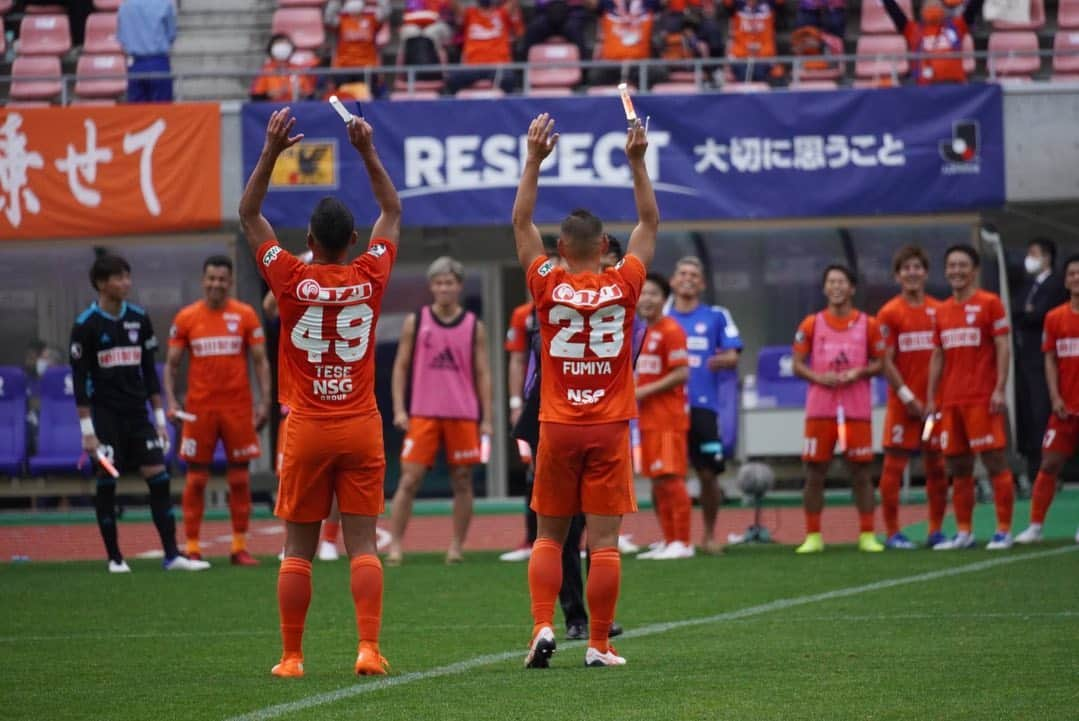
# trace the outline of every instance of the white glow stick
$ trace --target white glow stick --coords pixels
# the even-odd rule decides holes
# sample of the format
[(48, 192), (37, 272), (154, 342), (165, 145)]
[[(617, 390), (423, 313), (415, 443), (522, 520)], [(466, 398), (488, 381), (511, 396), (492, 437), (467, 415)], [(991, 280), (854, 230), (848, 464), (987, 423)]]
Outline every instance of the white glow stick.
[(928, 443), (931, 439), (935, 424), (935, 418), (933, 413), (926, 418), (923, 429), (922, 438), (922, 443)]
[(353, 116), (344, 106), (337, 97), (336, 95), (331, 95), (328, 101), (346, 125), (351, 122)]
[(633, 127), (638, 120), (629, 91), (627, 83), (619, 83), (618, 88), (626, 118), (628, 127)]
[(101, 449), (99, 447), (96, 452), (96, 457), (101, 466), (107, 471), (112, 478), (118, 478), (120, 474), (116, 468)]
[(174, 412), (174, 416), (179, 419), (186, 422), (194, 422), (198, 419), (196, 415), (182, 410), (177, 410)]

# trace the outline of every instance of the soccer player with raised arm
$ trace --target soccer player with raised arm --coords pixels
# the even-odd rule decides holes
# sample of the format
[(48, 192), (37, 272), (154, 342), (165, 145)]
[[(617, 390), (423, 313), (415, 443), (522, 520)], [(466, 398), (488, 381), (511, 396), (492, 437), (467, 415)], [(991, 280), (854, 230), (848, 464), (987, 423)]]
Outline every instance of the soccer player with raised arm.
[(931, 437), (923, 442), (929, 365), (934, 345), (933, 338), (938, 301), (925, 292), (930, 263), (923, 248), (907, 245), (898, 250), (893, 261), (893, 272), (902, 292), (884, 305), (876, 317), (887, 349), (883, 361), (883, 373), (889, 384), (887, 411), (883, 435), (884, 458), (880, 487), (882, 513), (887, 535), (886, 547), (897, 549), (912, 549), (916, 547), (900, 530), (898, 517), (900, 489), (903, 475), (912, 454), (921, 452), (925, 470), (929, 517), (927, 546), (931, 548), (946, 539), (941, 529), (947, 505), (948, 483), (940, 448), (939, 425), (934, 422)]
[[(1058, 477), (1064, 465), (1079, 449), (1079, 255), (1074, 255), (1067, 260), (1064, 267), (1065, 286), (1070, 295), (1070, 300), (1052, 310), (1045, 318), (1042, 346), (1052, 409), (1044, 439), (1041, 465), (1033, 487), (1029, 527), (1015, 538), (1018, 543), (1027, 544), (1042, 541), (1042, 526), (1056, 490)], [(1079, 543), (1079, 529), (1074, 539)]]
[[(130, 573), (118, 545), (115, 479), (107, 466), (117, 471), (137, 470), (148, 485), (152, 518), (164, 549), (164, 569), (197, 571), (209, 568), (209, 563), (180, 556), (176, 541), (169, 475), (163, 458), (168, 442), (165, 417), (154, 359), (158, 343), (147, 312), (126, 300), (132, 286), (129, 262), (115, 254), (97, 257), (90, 271), (90, 280), (99, 298), (76, 318), (71, 334), (70, 353), (73, 387), (82, 436), (82, 447), (94, 465), (96, 477), (95, 505), (97, 520), (109, 560), (108, 570), (112, 573)], [(154, 425), (147, 419), (147, 401), (153, 406)]]
[[(230, 556), (231, 565), (252, 566), (259, 563), (246, 549), (246, 536), (251, 508), (249, 461), (260, 456), (257, 432), (268, 420), (270, 396), (270, 369), (263, 330), (253, 307), (229, 296), (233, 283), (232, 259), (221, 255), (209, 257), (203, 264), (202, 283), (205, 298), (180, 309), (170, 329), (164, 381), (169, 416), (183, 420), (179, 455), (189, 465), (183, 495), (183, 513), (188, 557), (201, 559), (199, 535), (204, 512), (204, 497), (217, 440), (223, 441), (227, 459), (226, 474), (233, 534)], [(186, 398), (182, 408), (176, 394), (180, 362), (185, 352), (190, 352)], [(248, 371), (248, 355), (253, 361), (259, 393), (258, 408), (254, 409)]]
[(806, 474), (803, 502), (806, 528), (806, 539), (795, 551), (800, 554), (819, 552), (824, 549), (821, 525), (826, 475), (837, 448), (843, 454), (852, 477), (853, 493), (859, 517), (859, 551), (876, 552), (885, 550), (874, 536), (874, 491), (871, 474), (873, 457), (871, 418), (872, 408), (870, 378), (880, 372), (884, 347), (877, 321), (867, 314), (854, 308), (853, 301), (857, 285), (856, 276), (847, 266), (833, 264), (826, 268), (822, 277), (823, 292), (828, 302), (827, 309), (806, 317), (798, 327), (793, 348), (793, 370), (796, 375), (809, 381), (807, 399), (803, 458)]
[(1012, 547), (1011, 525), (1014, 506), (1014, 479), (1006, 458), (1006, 386), (1009, 374), (1011, 346), (1009, 321), (1003, 304), (997, 295), (979, 288), (977, 281), (981, 258), (973, 247), (961, 244), (950, 247), (945, 253), (945, 274), (953, 292), (938, 308), (934, 350), (931, 360), (927, 394), (927, 415), (937, 412), (936, 393), (940, 391), (941, 445), (953, 483), (953, 502), (958, 532), (954, 538), (934, 546), (934, 550), (970, 549), (976, 543), (972, 527), (974, 503), (974, 455), (978, 454), (991, 478), (997, 519), (996, 531), (986, 547), (990, 550), (1002, 550)]
[(535, 303), (543, 351), (541, 355), (540, 432), (532, 505), (538, 516), (538, 534), (529, 563), (528, 576), (534, 624), (525, 667), (546, 668), (556, 647), (553, 626), (554, 605), (562, 583), (562, 548), (574, 513), (585, 513), (592, 564), (585, 591), (591, 614), (586, 666), (612, 666), (626, 663), (610, 646), (608, 636), (618, 598), (621, 572), (618, 538), (623, 514), (635, 511), (629, 423), (636, 415), (631, 341), (636, 305), (655, 246), (660, 215), (644, 161), (648, 138), (639, 122), (627, 132), (626, 150), (639, 220), (631, 235), (626, 257), (614, 267), (601, 272), (601, 259), (607, 247), (600, 218), (585, 210), (575, 210), (562, 221), (558, 247), (562, 263), (547, 259), (539, 231), (533, 221), (541, 164), (557, 144), (553, 119), (542, 113), (531, 122), (527, 137), (527, 154), (511, 218), (519, 258)]
[(353, 118), (348, 125), (348, 136), (364, 164), (380, 214), (374, 223), (368, 248), (351, 263), (347, 252), (358, 240), (351, 211), (334, 197), (323, 198), (312, 212), (306, 242), (314, 257), (309, 266), (280, 246), (261, 209), (278, 155), (304, 138), (302, 134), (291, 135), (296, 123), (288, 107), (275, 111), (269, 119), (264, 147), (242, 196), (239, 210), (241, 223), (259, 269), (277, 299), (281, 322), (280, 371), (290, 410), (283, 441), (276, 514), (286, 521), (286, 543), (277, 586), (284, 654), (271, 673), (283, 677), (303, 677), (302, 637), (311, 596), (311, 563), (319, 543), (320, 526), (336, 497), (340, 510), (345, 547), (350, 559), (351, 584), (359, 641), (355, 672), (361, 675), (385, 675), (388, 664), (378, 649), (382, 610), (383, 570), (376, 552), (376, 520), (384, 509), (385, 458), (381, 420), (374, 394), (374, 346), (381, 303), (397, 252), (401, 211), (400, 201), (374, 147), (372, 127), (362, 118)]

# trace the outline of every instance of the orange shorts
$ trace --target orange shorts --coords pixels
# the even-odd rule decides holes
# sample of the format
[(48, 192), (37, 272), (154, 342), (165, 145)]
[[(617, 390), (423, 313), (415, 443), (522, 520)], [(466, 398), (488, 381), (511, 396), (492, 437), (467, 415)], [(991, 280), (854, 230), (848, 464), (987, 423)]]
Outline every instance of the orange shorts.
[(540, 431), (531, 506), (536, 513), (544, 516), (569, 517), (581, 512), (598, 515), (618, 516), (637, 511), (633, 482), (629, 421), (592, 425), (579, 425), (544, 422), (540, 424)]
[(186, 463), (211, 464), (219, 437), (223, 442), (229, 463), (244, 463), (261, 455), (251, 407), (247, 406), (233, 409), (184, 409), (196, 416), (196, 421), (183, 421), (179, 455)]
[(935, 422), (930, 439), (927, 443), (923, 443), (922, 438), (925, 423), (923, 419), (913, 418), (908, 414), (905, 406), (897, 402), (889, 401), (887, 408), (883, 435), (882, 446), (887, 449), (894, 450), (940, 452), (940, 445), (941, 423)]
[(278, 493), (275, 514), (284, 520), (301, 523), (321, 521), (328, 516), (335, 495), (342, 513), (378, 517), (384, 510), (385, 459), (381, 416), (376, 413), (357, 417), (296, 417), (292, 413), (284, 425), (285, 435)]
[[(830, 418), (807, 418), (805, 423), (803, 461), (807, 463), (827, 463), (833, 459), (837, 451), (836, 447), (839, 439), (839, 432), (837, 420)], [(847, 461), (854, 463), (867, 463), (872, 462), (874, 455), (872, 447), (872, 426), (869, 420), (846, 420), (847, 448), (844, 455)]]
[(1079, 416), (1071, 415), (1065, 420), (1061, 420), (1054, 412), (1050, 416), (1043, 442), (1043, 447), (1045, 451), (1057, 453), (1071, 457), (1079, 448)]
[(401, 461), (418, 464), (429, 467), (433, 466), (440, 446), (444, 449), (448, 465), (454, 466), (474, 465), (480, 462), (481, 448), (478, 422), (473, 420), (434, 418), (412, 416), (409, 421), (409, 427), (402, 446)]
[(942, 409), (941, 428), (941, 447), (945, 456), (958, 456), (981, 453), (988, 451), (1004, 449), (1007, 444), (1007, 438), (1004, 413), (990, 414), (988, 403), (951, 406)]
[(651, 430), (641, 430), (641, 471), (644, 476), (654, 479), (666, 476), (676, 476), (685, 478), (688, 466), (688, 448), (687, 433), (683, 431)]

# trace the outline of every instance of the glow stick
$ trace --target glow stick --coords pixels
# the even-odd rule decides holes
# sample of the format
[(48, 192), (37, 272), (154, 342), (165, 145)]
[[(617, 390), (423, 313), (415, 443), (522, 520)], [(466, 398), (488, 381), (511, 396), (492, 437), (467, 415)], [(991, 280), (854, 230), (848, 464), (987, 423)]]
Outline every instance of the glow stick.
[(632, 128), (639, 121), (626, 83), (619, 83), (618, 88), (628, 127)]
[(491, 450), (491, 437), (487, 434), (482, 434), (481, 440), (480, 461), (485, 464), (489, 462)]
[(523, 463), (528, 464), (532, 462), (532, 453), (530, 445), (525, 440), (517, 439), (517, 447), (520, 458)]
[(182, 421), (189, 422), (195, 422), (197, 419), (197, 415), (181, 410), (174, 411), (174, 416)]
[(845, 416), (845, 410), (841, 403), (837, 408), (836, 412), (838, 432), (838, 443), (840, 453), (844, 453), (848, 450), (847, 437), (847, 428)]
[(935, 414), (931, 414), (926, 418), (923, 429), (922, 436), (922, 442), (927, 443), (930, 441), (935, 424)]
[(100, 448), (96, 452), (96, 458), (103, 468), (109, 473), (112, 478), (119, 478), (120, 473)]
[(337, 97), (336, 95), (331, 95), (328, 101), (346, 125), (350, 123), (353, 118), (352, 114), (347, 110)]

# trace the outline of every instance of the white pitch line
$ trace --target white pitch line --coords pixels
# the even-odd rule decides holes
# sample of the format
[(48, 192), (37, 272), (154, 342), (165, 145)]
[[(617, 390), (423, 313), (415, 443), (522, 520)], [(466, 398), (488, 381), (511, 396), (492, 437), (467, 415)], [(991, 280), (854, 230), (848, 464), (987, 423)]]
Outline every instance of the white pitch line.
[[(849, 597), (910, 584), (925, 582), (967, 574), (1024, 561), (1044, 558), (1079, 551), (1078, 545), (1018, 555), (1010, 555), (955, 567), (804, 596), (782, 599), (759, 605), (709, 616), (651, 625), (628, 631), (621, 638), (635, 638), (665, 633), (677, 629), (736, 620), (805, 605)], [(226, 721), (260, 721), (272, 719), (357, 696), (411, 683), (468, 672), (479, 667), (512, 660), (522, 660), (523, 654), (521, 648), (510, 651), (484, 655), (427, 670), (382, 678), (260, 709), (239, 716), (231, 717)], [(584, 642), (573, 642), (562, 646), (582, 646)]]

